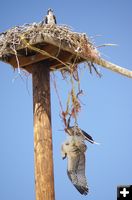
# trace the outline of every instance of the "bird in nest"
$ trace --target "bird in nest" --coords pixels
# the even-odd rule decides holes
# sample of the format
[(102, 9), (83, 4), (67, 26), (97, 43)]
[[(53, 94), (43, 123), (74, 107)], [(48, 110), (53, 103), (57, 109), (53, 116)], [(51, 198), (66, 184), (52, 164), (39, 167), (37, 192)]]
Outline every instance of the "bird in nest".
[(68, 134), (68, 140), (63, 143), (61, 147), (61, 151), (62, 157), (64, 160), (67, 156), (68, 163), (67, 168), (67, 172), (68, 176), (72, 183), (76, 188), (82, 195), (87, 195), (89, 191), (87, 180), (85, 173), (85, 153), (87, 149), (87, 147), (85, 143), (85, 139), (86, 140), (93, 144), (99, 144), (95, 142), (91, 136), (77, 126), (72, 126), (74, 127), (69, 127), (65, 130)]
[(50, 7), (47, 12), (47, 14), (44, 20), (45, 24), (49, 24), (52, 25), (57, 24), (56, 18), (52, 9)]

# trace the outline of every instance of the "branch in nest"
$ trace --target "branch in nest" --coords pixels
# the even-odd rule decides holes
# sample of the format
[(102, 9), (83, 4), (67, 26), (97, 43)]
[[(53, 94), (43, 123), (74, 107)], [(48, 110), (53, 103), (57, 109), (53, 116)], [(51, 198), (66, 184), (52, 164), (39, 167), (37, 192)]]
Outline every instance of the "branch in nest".
[(93, 63), (95, 63), (105, 68), (109, 69), (113, 71), (121, 74), (122, 75), (126, 76), (130, 78), (132, 78), (132, 71), (129, 70), (124, 68), (112, 63), (105, 60), (101, 58), (96, 58)]
[(117, 44), (103, 44), (95, 47), (98, 48), (109, 46), (117, 46)]

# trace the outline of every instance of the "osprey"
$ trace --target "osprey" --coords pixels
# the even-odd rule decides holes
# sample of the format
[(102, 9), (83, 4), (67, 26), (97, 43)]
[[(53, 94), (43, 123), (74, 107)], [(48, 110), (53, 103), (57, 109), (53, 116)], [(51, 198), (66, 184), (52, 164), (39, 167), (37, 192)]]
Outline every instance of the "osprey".
[(52, 9), (48, 9), (47, 14), (45, 18), (45, 24), (48, 24), (53, 25), (57, 23), (56, 18), (54, 14)]
[(85, 153), (87, 148), (84, 142), (80, 136), (69, 136), (68, 140), (62, 144), (61, 150), (62, 158), (64, 159), (67, 157), (68, 162), (67, 171), (68, 176), (71, 181), (76, 188), (81, 194), (86, 195), (87, 195), (88, 191), (88, 187), (86, 178), (85, 173)]
[(87, 147), (85, 143), (85, 140), (87, 140), (93, 144), (96, 143), (91, 136), (76, 126), (72, 127), (70, 127), (66, 129), (66, 132), (69, 134), (68, 139), (67, 141), (62, 144), (61, 150), (62, 158), (64, 159), (67, 157), (68, 162), (67, 171), (68, 176), (71, 181), (78, 191), (83, 195), (87, 195), (89, 190), (85, 173), (85, 153), (87, 149)]

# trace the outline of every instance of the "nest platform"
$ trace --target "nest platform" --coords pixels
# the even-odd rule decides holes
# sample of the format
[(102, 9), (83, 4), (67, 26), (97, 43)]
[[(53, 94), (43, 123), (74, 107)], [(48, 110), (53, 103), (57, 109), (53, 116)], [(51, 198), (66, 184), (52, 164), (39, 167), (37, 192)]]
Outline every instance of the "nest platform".
[(94, 65), (97, 64), (127, 77), (132, 78), (132, 71), (125, 68), (121, 67), (106, 60), (102, 59), (97, 49), (90, 40), (85, 33), (81, 33), (73, 32), (69, 27), (60, 25), (54, 25), (44, 24), (41, 22), (39, 23), (26, 24), (22, 26), (17, 26), (12, 28), (7, 31), (0, 34), (0, 60), (9, 64), (13, 66), (13, 68), (20, 68), (32, 73), (32, 69), (33, 65), (39, 62), (43, 62), (46, 65), (50, 66), (50, 70), (64, 69), (69, 71), (72, 73), (76, 67), (76, 65), (83, 62), (87, 62), (90, 68), (90, 73), (92, 68), (98, 73)]
[(11, 29), (6, 32), (0, 34), (0, 60), (10, 64), (15, 68), (19, 67), (26, 70), (31, 73), (32, 71), (32, 64), (42, 61), (45, 63), (50, 63), (50, 69), (59, 69), (68, 66), (72, 64), (76, 64), (87, 61), (89, 62), (93, 62), (99, 57), (99, 53), (87, 36), (83, 33), (77, 33), (72, 31), (69, 27), (57, 25), (50, 25), (38, 23), (39, 24), (35, 23), (31, 24), (26, 24), (22, 26), (17, 26)]

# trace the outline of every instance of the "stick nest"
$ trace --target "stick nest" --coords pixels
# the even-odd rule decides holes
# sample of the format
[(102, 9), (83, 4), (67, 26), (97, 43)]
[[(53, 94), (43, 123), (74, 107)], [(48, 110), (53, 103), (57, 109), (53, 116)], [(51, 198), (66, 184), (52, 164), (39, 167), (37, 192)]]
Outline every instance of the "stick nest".
[(76, 54), (85, 60), (86, 58), (91, 61), (99, 57), (99, 53), (90, 40), (84, 33), (79, 33), (73, 32), (70, 28), (66, 26), (56, 25), (50, 25), (39, 23), (34, 23), (30, 24), (26, 24), (22, 26), (17, 26), (12, 28), (5, 32), (0, 34), (0, 59), (2, 60), (6, 57), (10, 56), (21, 49), (31, 48), (30, 47), (29, 45), (33, 45), (33, 46), (41, 44), (46, 43), (52, 44), (59, 47), (61, 49), (71, 52), (71, 53), (76, 55)]

